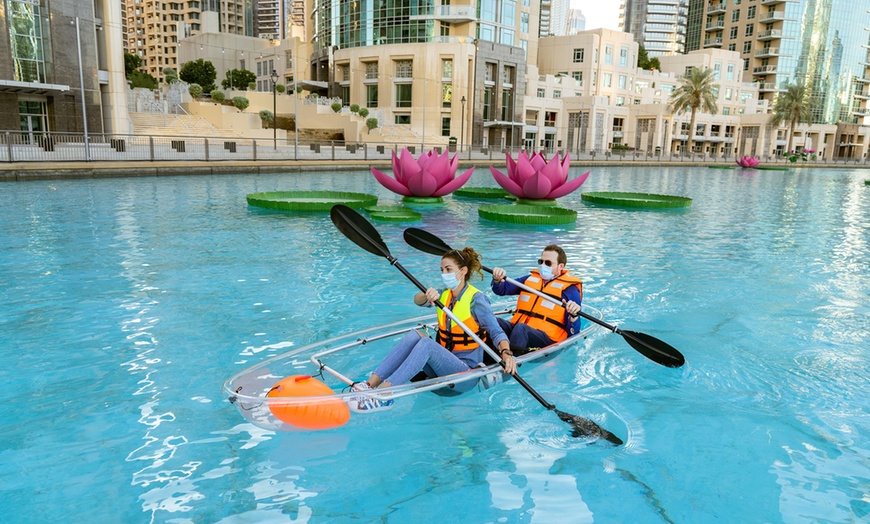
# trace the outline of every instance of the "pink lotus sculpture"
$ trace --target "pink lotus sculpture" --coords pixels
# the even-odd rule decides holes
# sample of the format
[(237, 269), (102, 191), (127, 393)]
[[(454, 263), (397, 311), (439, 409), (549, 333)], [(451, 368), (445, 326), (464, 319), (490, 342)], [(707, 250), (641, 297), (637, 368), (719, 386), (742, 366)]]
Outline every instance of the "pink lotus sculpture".
[(454, 179), (458, 166), (458, 158), (456, 154), (451, 160), (445, 151), (441, 156), (432, 151), (423, 154), (417, 159), (404, 147), (399, 157), (392, 151), (392, 158), (393, 178), (374, 168), (370, 168), (377, 181), (389, 190), (401, 195), (409, 197), (440, 197), (448, 194), (458, 189), (468, 181), (474, 171), (473, 167)]
[(560, 163), (558, 152), (548, 163), (543, 155), (535, 152), (529, 157), (525, 152), (521, 150), (515, 163), (510, 154), (506, 154), (508, 177), (491, 166), (490, 169), (496, 182), (507, 191), (518, 198), (535, 200), (560, 198), (576, 190), (585, 182), (589, 175), (589, 171), (570, 181), (567, 180), (571, 156), (567, 153)]
[(757, 157), (744, 156), (736, 160), (736, 163), (740, 166), (746, 168), (753, 168), (758, 166), (760, 162), (759, 158)]

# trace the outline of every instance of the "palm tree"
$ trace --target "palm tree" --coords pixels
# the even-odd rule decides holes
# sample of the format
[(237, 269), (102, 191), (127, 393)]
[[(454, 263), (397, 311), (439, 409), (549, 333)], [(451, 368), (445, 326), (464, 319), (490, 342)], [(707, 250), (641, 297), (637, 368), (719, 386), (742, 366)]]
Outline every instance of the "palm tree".
[(718, 91), (719, 85), (714, 83), (714, 71), (709, 68), (702, 69), (692, 68), (687, 74), (680, 79), (680, 84), (671, 95), (669, 101), (669, 108), (672, 113), (683, 113), (691, 110), (691, 116), (689, 130), (688, 147), (689, 151), (693, 150), (694, 142), (693, 138), (697, 111), (707, 112), (711, 114), (716, 114), (718, 110), (714, 93)]
[(770, 122), (773, 126), (777, 127), (784, 122), (788, 123), (790, 127), (787, 149), (785, 150), (788, 152), (792, 151), (792, 144), (795, 128), (797, 124), (803, 121), (809, 122), (811, 115), (809, 100), (809, 93), (805, 86), (801, 84), (788, 84), (785, 91), (778, 94), (773, 109), (773, 113)]

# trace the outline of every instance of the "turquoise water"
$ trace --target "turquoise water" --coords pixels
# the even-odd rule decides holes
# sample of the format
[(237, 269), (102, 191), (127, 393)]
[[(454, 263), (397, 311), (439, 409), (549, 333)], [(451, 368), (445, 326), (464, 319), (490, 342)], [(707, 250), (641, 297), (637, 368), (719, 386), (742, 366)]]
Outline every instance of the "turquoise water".
[[(325, 188), (376, 193), (384, 205), (398, 201), (365, 172), (24, 182), (0, 184), (0, 327), (2, 446), (0, 450), (0, 511), (4, 522), (535, 522), (866, 522), (870, 517), (870, 329), (870, 189), (861, 170), (728, 171), (697, 168), (607, 168), (595, 168), (582, 190), (655, 192), (693, 197), (692, 207), (681, 211), (628, 210), (585, 205), (577, 193), (559, 201), (579, 213), (576, 227), (508, 226), (477, 218), (478, 201), (449, 197), (445, 206), (425, 209), (423, 226), (455, 245), (469, 244), (515, 276), (530, 268), (545, 243), (558, 242), (567, 248), (572, 269), (584, 279), (586, 302), (600, 309), (608, 322), (656, 336), (684, 352), (688, 365), (676, 370), (657, 366), (630, 348), (620, 337), (603, 332), (525, 374), (526, 380), (560, 409), (596, 419), (627, 442), (620, 449), (571, 439), (566, 426), (515, 383), (459, 398), (417, 396), (361, 427), (306, 434), (274, 434), (249, 425), (219, 392), (223, 380), (249, 365), (324, 337), (420, 314), (409, 298), (416, 289), (383, 259), (360, 250), (335, 230), (326, 214), (273, 214), (245, 206), (248, 192)], [(404, 266), (426, 283), (437, 284), (437, 259), (404, 245), (400, 224), (376, 224), (385, 241)], [(479, 167), (469, 186), (494, 185), (487, 169)]]

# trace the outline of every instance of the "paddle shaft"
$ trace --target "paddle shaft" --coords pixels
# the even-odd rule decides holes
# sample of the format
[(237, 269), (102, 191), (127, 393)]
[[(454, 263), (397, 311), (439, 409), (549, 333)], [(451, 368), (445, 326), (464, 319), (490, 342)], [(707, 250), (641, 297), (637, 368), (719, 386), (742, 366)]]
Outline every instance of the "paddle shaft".
[[(491, 348), (474, 332), (465, 324), (445, 305), (440, 300), (436, 300), (435, 305), (439, 308), (454, 322), (458, 325), (479, 345), (488, 353), (504, 368), (504, 360)], [(540, 403), (549, 410), (554, 410), (555, 406), (547, 401), (535, 390), (516, 372), (512, 377), (520, 384)], [(387, 259), (414, 284), (424, 293), (428, 290), (426, 287), (401, 265), (394, 257), (391, 256)]]

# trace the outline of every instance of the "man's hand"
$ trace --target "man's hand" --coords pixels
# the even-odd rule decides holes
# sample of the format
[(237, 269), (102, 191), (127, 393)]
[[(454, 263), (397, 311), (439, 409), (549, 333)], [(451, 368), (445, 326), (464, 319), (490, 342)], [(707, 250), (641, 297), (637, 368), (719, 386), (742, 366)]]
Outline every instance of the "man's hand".
[(494, 282), (499, 283), (503, 282), (506, 277), (506, 271), (502, 268), (498, 267), (494, 267), (492, 271), (492, 277)]

